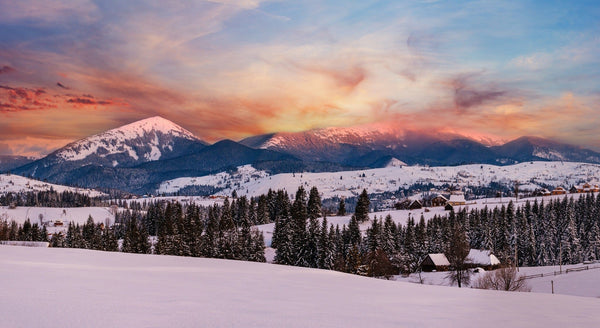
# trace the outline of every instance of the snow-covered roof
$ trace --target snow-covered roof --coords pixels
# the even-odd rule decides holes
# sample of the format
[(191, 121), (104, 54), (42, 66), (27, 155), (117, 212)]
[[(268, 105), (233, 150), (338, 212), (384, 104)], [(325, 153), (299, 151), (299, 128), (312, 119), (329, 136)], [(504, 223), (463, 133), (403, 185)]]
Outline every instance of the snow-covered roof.
[(465, 194), (452, 194), (450, 197), (449, 202), (466, 202), (464, 195)]
[(489, 265), (498, 265), (501, 263), (496, 256), (492, 254), (489, 250), (483, 250), (471, 249), (467, 258), (467, 261), (472, 264), (488, 266)]
[(449, 266), (450, 264), (448, 260), (445, 255), (446, 254), (440, 253), (435, 253), (431, 254), (428, 254), (432, 261), (436, 266)]

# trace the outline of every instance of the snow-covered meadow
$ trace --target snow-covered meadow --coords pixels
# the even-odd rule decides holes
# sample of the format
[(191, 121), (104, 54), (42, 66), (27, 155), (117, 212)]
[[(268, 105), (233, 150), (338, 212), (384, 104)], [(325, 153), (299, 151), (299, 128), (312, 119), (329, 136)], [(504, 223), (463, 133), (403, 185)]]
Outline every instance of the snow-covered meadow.
[[(531, 292), (552, 294), (552, 281), (554, 285), (554, 293), (558, 294), (587, 297), (600, 299), (600, 262), (598, 263), (584, 264), (580, 264), (557, 266), (521, 267), (518, 272), (518, 276), (530, 276), (543, 274), (543, 277), (537, 277), (526, 280), (527, 285), (531, 288)], [(448, 272), (421, 272), (422, 283), (428, 285), (449, 286), (450, 284), (446, 277)], [(393, 279), (400, 282), (405, 282), (420, 283), (419, 273), (414, 273), (406, 277), (396, 275)], [(471, 282), (473, 283), (483, 275), (486, 271), (480, 271), (471, 275)], [(588, 270), (567, 272), (568, 269), (582, 268), (588, 266)]]
[(532, 293), (512, 293), (422, 285), (368, 278), (336, 272), (267, 264), (210, 259), (113, 253), (75, 249), (31, 248), (12, 246), (0, 246), (0, 287), (3, 295), (0, 299), (1, 325), (7, 327), (302, 327), (544, 327), (595, 327), (600, 320), (597, 299), (581, 297)]
[(335, 197), (348, 197), (357, 196), (365, 187), (371, 194), (397, 190), (401, 187), (408, 187), (416, 183), (431, 183), (435, 185), (451, 184), (463, 187), (488, 185), (491, 181), (511, 185), (516, 181), (522, 184), (521, 189), (534, 189), (543, 184), (567, 188), (572, 185), (588, 182), (597, 184), (600, 180), (600, 165), (568, 162), (526, 162), (507, 166), (499, 166), (478, 164), (442, 167), (406, 166), (354, 171), (315, 173), (289, 173), (270, 175), (266, 172), (254, 169), (251, 165), (239, 166), (237, 172), (230, 173), (226, 172), (201, 177), (179, 178), (163, 182), (156, 193), (174, 193), (187, 186), (212, 186), (223, 189), (217, 195), (230, 195), (234, 189), (238, 195), (258, 196), (270, 190), (286, 189), (291, 194), (302, 184), (306, 188), (316, 186), (322, 194), (323, 199)]
[(91, 197), (97, 197), (105, 195), (98, 191), (90, 189), (72, 187), (48, 183), (12, 174), (0, 174), (0, 194), (3, 194), (11, 192), (15, 193), (32, 191), (33, 192), (46, 191), (53, 190), (60, 193), (65, 191), (74, 192), (87, 195)]

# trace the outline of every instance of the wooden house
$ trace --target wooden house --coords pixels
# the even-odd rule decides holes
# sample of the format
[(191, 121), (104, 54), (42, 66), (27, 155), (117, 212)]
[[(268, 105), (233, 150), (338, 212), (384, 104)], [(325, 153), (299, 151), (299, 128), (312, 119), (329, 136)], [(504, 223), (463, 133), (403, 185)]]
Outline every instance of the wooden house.
[(567, 191), (563, 188), (559, 186), (560, 187), (556, 187), (551, 193), (553, 195), (562, 195), (567, 194)]
[(442, 195), (438, 194), (438, 195), (431, 199), (431, 207), (445, 206), (447, 204), (448, 200), (447, 198)]
[(409, 206), (409, 210), (421, 209), (423, 206), (421, 202), (422, 201), (417, 200), (413, 200), (410, 204)]
[(422, 262), (421, 267), (422, 271), (426, 272), (439, 271), (448, 271), (450, 264), (446, 257), (444, 253), (434, 253), (432, 254), (428, 254)]

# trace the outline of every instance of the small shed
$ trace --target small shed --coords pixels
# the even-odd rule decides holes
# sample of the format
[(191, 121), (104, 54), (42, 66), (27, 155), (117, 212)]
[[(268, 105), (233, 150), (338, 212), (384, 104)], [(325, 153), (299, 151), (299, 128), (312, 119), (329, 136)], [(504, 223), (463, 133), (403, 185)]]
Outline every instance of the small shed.
[(448, 260), (445, 255), (446, 254), (440, 253), (434, 253), (432, 254), (428, 254), (422, 262), (421, 267), (422, 271), (426, 272), (439, 271), (445, 271), (449, 269), (450, 264)]

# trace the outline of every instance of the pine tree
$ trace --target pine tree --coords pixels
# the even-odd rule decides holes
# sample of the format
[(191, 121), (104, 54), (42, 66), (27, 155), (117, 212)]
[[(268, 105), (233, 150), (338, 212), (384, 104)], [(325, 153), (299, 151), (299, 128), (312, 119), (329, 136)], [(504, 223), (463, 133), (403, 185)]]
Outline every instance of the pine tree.
[(365, 221), (369, 220), (369, 217), (368, 217), (370, 202), (366, 189), (363, 189), (362, 193), (359, 195), (355, 211), (355, 216), (359, 223), (365, 222)]
[(338, 210), (337, 212), (337, 216), (344, 216), (346, 215), (346, 211), (345, 202), (344, 198), (341, 198), (339, 202)]

